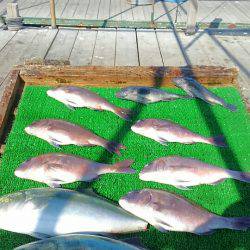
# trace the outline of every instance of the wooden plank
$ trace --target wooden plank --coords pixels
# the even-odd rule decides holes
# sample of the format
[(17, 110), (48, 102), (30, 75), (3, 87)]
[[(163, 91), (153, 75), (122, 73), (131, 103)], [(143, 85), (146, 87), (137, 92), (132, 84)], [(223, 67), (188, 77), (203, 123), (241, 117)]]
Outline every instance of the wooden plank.
[(0, 84), (1, 86), (3, 80), (4, 80), (8, 73), (11, 69), (13, 65), (21, 63), (20, 62), (20, 55), (22, 55), (24, 49), (26, 49), (30, 44), (35, 36), (37, 32), (36, 30), (32, 29), (25, 29), (17, 32), (16, 34), (0, 52), (0, 62), (4, 62), (5, 63), (0, 63)]
[(99, 12), (100, 0), (90, 0), (88, 8), (86, 14), (85, 19), (97, 19), (98, 13)]
[(79, 3), (79, 4), (74, 15), (74, 18), (77, 19), (85, 19), (86, 17), (86, 15), (88, 8), (89, 5), (91, 0), (81, 0)]
[(122, 16), (122, 20), (127, 20), (131, 21), (134, 20), (133, 15), (133, 9), (134, 7), (130, 5), (127, 1), (121, 0), (121, 6)]
[(34, 58), (39, 59), (44, 59), (54, 39), (57, 34), (58, 31), (54, 29), (39, 29), (36, 35), (30, 44), (28, 48), (24, 49), (22, 54), (19, 59), (21, 61), (19, 62), (24, 62), (25, 60)]
[(198, 11), (198, 0), (191, 0), (190, 2), (189, 0), (189, 5), (187, 15), (186, 34), (187, 33), (189, 35), (194, 34), (196, 31), (196, 27)]
[[(3, 136), (5, 128), (7, 124), (8, 118), (14, 102), (16, 98), (16, 94), (21, 83), (22, 82), (19, 76), (19, 70), (12, 70), (9, 74), (5, 80), (4, 85), (0, 86), (1, 87), (5, 86), (0, 97), (0, 142), (3, 143)], [(1, 88), (0, 90), (0, 94), (1, 92)]]
[(69, 58), (75, 42), (78, 31), (79, 30), (72, 30), (60, 29), (58, 32), (56, 37), (51, 47), (46, 56), (46, 59), (65, 60), (68, 60)]
[(110, 1), (112, 0), (101, 0), (98, 14), (98, 19), (101, 20), (105, 20), (109, 18), (110, 16)]
[(250, 65), (249, 56), (247, 52), (238, 44), (237, 40), (233, 39), (228, 40), (228, 38), (224, 36), (216, 36), (215, 38), (221, 47), (234, 64), (238, 67), (242, 74), (246, 75), (250, 80)]
[[(36, 17), (50, 17), (50, 5), (49, 1), (44, 2), (41, 6), (41, 7), (37, 13), (36, 12)], [(55, 1), (55, 7), (57, 2), (58, 1)]]
[(63, 18), (73, 18), (77, 8), (78, 8), (78, 7), (80, 0), (71, 0), (67, 3), (66, 7), (63, 12), (61, 16)]
[(124, 87), (135, 83), (138, 85), (154, 86), (156, 82), (161, 82), (161, 85), (165, 87), (174, 87), (172, 83), (172, 78), (183, 76), (196, 77), (198, 81), (207, 86), (227, 86), (236, 84), (236, 80), (238, 75), (238, 71), (236, 68), (214, 67), (209, 66), (187, 67), (114, 67), (92, 66), (79, 67), (65, 66), (56, 66), (50, 65), (46, 66), (40, 65), (30, 65), (22, 67), (20, 75), (25, 81), (26, 85), (53, 85), (57, 86), (61, 84), (68, 85), (84, 86), (115, 87)]
[(246, 54), (247, 52), (249, 56), (250, 54), (250, 45), (249, 38), (246, 36), (236, 36), (238, 37), (233, 37), (233, 38), (246, 52)]
[(183, 33), (185, 32), (179, 32), (177, 33), (178, 37), (178, 43), (180, 48), (183, 52), (186, 63), (190, 65), (209, 65), (209, 61), (207, 60), (207, 56), (204, 54), (203, 47), (200, 43), (199, 41), (201, 33), (199, 32), (192, 36), (187, 36)]
[(140, 21), (145, 20), (145, 18), (143, 10), (143, 6), (139, 6), (133, 5), (133, 10), (132, 8), (133, 16), (134, 21)]
[(163, 22), (166, 21), (170, 21), (169, 14), (165, 13), (168, 12), (168, 8), (166, 7), (166, 3), (162, 2), (158, 2), (155, 4), (154, 11), (155, 9), (154, 19), (155, 21), (159, 21)]
[(118, 66), (139, 66), (138, 56), (137, 45), (136, 37), (136, 33), (134, 30), (130, 30), (118, 29), (117, 32), (116, 46), (116, 50), (115, 65)]
[(13, 37), (16, 33), (16, 31), (2, 30), (0, 30), (0, 52)]
[(63, 12), (66, 7), (67, 3), (68, 5), (69, 0), (58, 0), (55, 7), (56, 13), (56, 17), (59, 18), (60, 18)]
[(158, 66), (162, 66), (163, 64), (162, 58), (161, 56), (155, 31), (151, 30), (137, 30), (138, 47), (139, 57), (139, 62), (141, 66), (153, 66), (151, 65)]
[(107, 29), (103, 30), (99, 30), (97, 35), (95, 48), (93, 56), (92, 65), (114, 66), (115, 61), (115, 57), (116, 37), (116, 30), (114, 29)]
[(118, 0), (111, 0), (110, 3), (110, 17), (109, 19), (120, 21), (122, 16), (121, 15), (121, 2)]
[(96, 40), (97, 32), (96, 30), (80, 30), (78, 34), (75, 42), (74, 47), (70, 56), (70, 64), (74, 66), (87, 65), (91, 65), (94, 49)]
[[(242, 11), (238, 4), (240, 2), (236, 1), (232, 1), (234, 2), (227, 2), (227, 8), (228, 14), (233, 15), (234, 15), (235, 19), (234, 23), (249, 23), (250, 21), (250, 14), (246, 15), (245, 12)], [(249, 7), (250, 9), (250, 5), (249, 3)]]
[(41, 3), (39, 3), (35, 0), (30, 0), (27, 4), (29, 5), (27, 6), (25, 11), (22, 12), (22, 16), (30, 17), (34, 17), (38, 12), (40, 7), (41, 7)]
[(187, 64), (184, 57), (182, 52), (182, 48), (180, 48), (178, 41), (178, 39), (175, 34), (176, 33), (171, 31), (157, 30), (156, 34), (158, 40), (161, 53), (163, 60), (164, 65), (167, 66), (183, 66)]

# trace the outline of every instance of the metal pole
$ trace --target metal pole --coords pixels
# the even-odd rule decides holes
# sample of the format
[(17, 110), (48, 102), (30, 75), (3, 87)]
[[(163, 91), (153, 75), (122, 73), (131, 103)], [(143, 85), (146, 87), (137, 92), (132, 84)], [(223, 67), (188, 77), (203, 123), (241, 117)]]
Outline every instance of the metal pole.
[(56, 23), (55, 7), (55, 2), (54, 0), (50, 0), (50, 7), (51, 21), (51, 25), (52, 29), (56, 29), (57, 28)]
[(187, 35), (191, 35), (195, 33), (196, 31), (196, 24), (198, 9), (198, 0), (189, 0), (189, 7), (188, 11), (187, 20), (186, 33)]

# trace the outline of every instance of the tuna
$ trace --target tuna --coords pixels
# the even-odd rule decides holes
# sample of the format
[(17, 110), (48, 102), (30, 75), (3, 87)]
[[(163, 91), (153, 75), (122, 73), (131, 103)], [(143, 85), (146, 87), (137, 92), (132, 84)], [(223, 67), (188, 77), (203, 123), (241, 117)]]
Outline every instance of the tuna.
[(177, 77), (179, 78), (174, 78), (173, 81), (175, 84), (177, 86), (183, 89), (186, 93), (192, 97), (196, 97), (201, 99), (206, 102), (213, 105), (216, 104), (220, 105), (231, 111), (236, 111), (237, 109), (237, 107), (233, 105), (228, 103), (223, 99), (213, 93), (203, 86), (198, 82), (194, 79), (189, 77), (181, 78)]
[(250, 173), (246, 173), (242, 172), (225, 169), (211, 165), (195, 159), (175, 156), (171, 156), (169, 157), (164, 157), (157, 159), (151, 163), (145, 166), (143, 170), (140, 172), (139, 176), (141, 180), (150, 181), (166, 184), (172, 185), (178, 188), (185, 189), (189, 187), (204, 184), (215, 185), (220, 183), (229, 178), (230, 178), (245, 182), (250, 183)]
[(89, 146), (99, 146), (103, 147), (111, 153), (115, 153), (120, 155), (120, 149), (124, 149), (124, 146), (115, 142), (110, 142), (105, 139), (100, 137), (88, 130), (84, 128), (74, 124), (67, 122), (63, 120), (49, 119), (37, 121), (25, 128), (26, 133), (36, 136), (46, 141), (52, 145), (56, 147), (60, 147), (60, 145), (66, 145)]
[(193, 233), (199, 235), (205, 235), (212, 234), (217, 229), (221, 229), (225, 228), (235, 230), (247, 230), (250, 226), (250, 217), (223, 217), (210, 212), (180, 196), (163, 190), (144, 189), (142, 190), (134, 191), (130, 192), (119, 200), (120, 206), (131, 213), (148, 222), (162, 232), (170, 231), (187, 232)]
[(132, 131), (139, 134), (152, 139), (160, 143), (165, 145), (169, 142), (177, 142), (185, 144), (203, 143), (210, 144), (216, 146), (222, 147), (226, 147), (225, 141), (223, 136), (219, 136), (208, 138), (201, 135), (195, 133), (175, 123), (168, 120), (150, 119), (146, 119), (144, 120), (140, 120), (135, 124), (131, 127)]
[(99, 177), (98, 176), (108, 173), (135, 173), (135, 170), (131, 169), (130, 166), (133, 162), (132, 160), (127, 160), (113, 164), (104, 164), (92, 161), (72, 155), (57, 153), (49, 154), (41, 155), (37, 157), (31, 159), (21, 164), (15, 171), (15, 175), (18, 177), (32, 180), (45, 183), (51, 187), (58, 187), (62, 184), (72, 183), (78, 181), (85, 181), (89, 182)]
[(101, 250), (105, 249), (114, 250), (138, 250), (142, 249), (127, 243), (119, 240), (101, 236), (97, 235), (83, 234), (68, 234), (70, 235), (65, 235), (54, 237), (47, 239), (34, 242), (15, 248), (14, 250), (71, 250), (82, 250), (87, 249), (92, 250), (90, 249)]
[(146, 222), (132, 215), (121, 208), (96, 195), (90, 195), (89, 192), (80, 193), (72, 190), (44, 188), (36, 188), (27, 190), (20, 191), (0, 197), (0, 228), (6, 230), (18, 233), (30, 235), (37, 238), (43, 239), (49, 237), (67, 234), (80, 233), (105, 234), (128, 233), (146, 230), (147, 226)]
[(141, 103), (145, 104), (158, 102), (163, 101), (171, 101), (179, 99), (189, 99), (193, 98), (189, 96), (184, 96), (167, 92), (163, 90), (155, 88), (143, 86), (129, 86), (131, 87), (124, 88), (119, 91), (116, 95), (116, 97), (123, 99), (130, 100)]
[(130, 110), (125, 109), (123, 108), (117, 107), (105, 99), (101, 97), (97, 94), (87, 89), (73, 86), (66, 86), (64, 87), (59, 87), (47, 91), (47, 95), (63, 103), (68, 107), (72, 109), (85, 107), (90, 109), (102, 111), (103, 110), (110, 111), (114, 113), (120, 117), (126, 120), (130, 120), (130, 114), (131, 114)]

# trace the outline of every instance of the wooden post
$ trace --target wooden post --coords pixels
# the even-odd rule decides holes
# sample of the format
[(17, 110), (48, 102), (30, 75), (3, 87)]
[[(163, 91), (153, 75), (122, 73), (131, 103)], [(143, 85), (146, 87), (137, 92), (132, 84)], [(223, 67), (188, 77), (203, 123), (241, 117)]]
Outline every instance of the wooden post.
[(189, 0), (189, 5), (187, 17), (186, 34), (189, 35), (191, 35), (195, 33), (196, 31), (196, 22), (198, 10), (198, 0)]
[(8, 3), (7, 6), (7, 12), (6, 23), (9, 30), (17, 31), (22, 28), (22, 19), (19, 14), (18, 4), (16, 3)]
[(57, 28), (56, 26), (56, 22), (55, 7), (55, 2), (54, 0), (50, 0), (50, 7), (51, 21), (51, 25), (52, 29), (56, 29)]

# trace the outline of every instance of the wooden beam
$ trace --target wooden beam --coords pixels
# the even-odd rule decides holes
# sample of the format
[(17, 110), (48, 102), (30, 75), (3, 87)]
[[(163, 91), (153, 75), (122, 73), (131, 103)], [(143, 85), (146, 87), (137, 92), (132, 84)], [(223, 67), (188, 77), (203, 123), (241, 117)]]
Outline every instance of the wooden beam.
[(195, 77), (198, 81), (207, 86), (222, 86), (235, 85), (237, 80), (238, 70), (235, 68), (231, 68), (208, 66), (180, 67), (114, 67), (92, 66), (77, 67), (67, 66), (43, 65), (26, 65), (21, 69), (20, 74), (26, 85), (49, 85), (53, 86), (68, 85), (84, 86), (107, 87), (123, 87), (133, 85), (158, 86), (171, 87), (175, 87), (171, 80), (175, 77), (187, 76), (191, 77)]
[(6, 86), (4, 90), (3, 95), (0, 101), (0, 143), (3, 143), (3, 137), (4, 131), (6, 127), (10, 112), (11, 112), (16, 96), (18, 90), (21, 85), (21, 79), (19, 76), (19, 69), (14, 69), (9, 73), (7, 77), (3, 83)]
[(56, 20), (55, 7), (55, 2), (54, 0), (50, 0), (50, 8), (51, 22), (51, 26), (54, 30), (55, 29), (57, 28), (56, 24)]
[(197, 22), (198, 6), (198, 0), (189, 0), (189, 6), (188, 10), (187, 19), (186, 33), (187, 35), (191, 35), (195, 33), (197, 29), (196, 22)]

